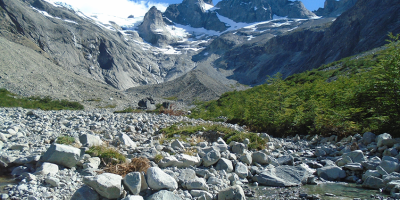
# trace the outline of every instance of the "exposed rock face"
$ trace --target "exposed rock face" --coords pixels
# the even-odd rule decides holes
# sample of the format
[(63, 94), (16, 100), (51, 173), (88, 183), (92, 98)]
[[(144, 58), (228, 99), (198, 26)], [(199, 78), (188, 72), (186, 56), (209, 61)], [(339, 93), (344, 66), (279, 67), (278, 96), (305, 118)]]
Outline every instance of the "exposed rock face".
[(176, 23), (185, 25), (189, 25), (195, 28), (200, 28), (202, 27), (209, 30), (222, 31), (227, 29), (226, 25), (218, 19), (217, 14), (213, 11), (209, 11), (205, 9), (205, 2), (202, 0), (185, 0), (180, 4), (173, 4), (168, 7), (164, 13), (164, 16)]
[[(188, 69), (180, 69), (180, 63), (174, 61), (183, 59), (190, 63), (190, 59), (184, 55), (177, 56), (173, 55), (156, 55), (150, 51), (144, 50), (140, 44), (133, 42), (133, 40), (141, 41), (135, 31), (121, 33), (118, 27), (108, 29), (82, 17), (76, 12), (60, 6), (56, 7), (44, 1), (34, 0), (23, 2), (19, 0), (2, 0), (0, 4), (1, 8), (0, 23), (0, 36), (10, 41), (27, 47), (39, 53), (42, 57), (46, 58), (63, 69), (84, 79), (89, 79), (113, 86), (119, 90), (141, 85), (158, 83), (180, 75)], [(155, 42), (162, 44), (167, 41), (174, 41), (168, 34), (154, 36), (155, 32), (161, 25), (152, 29), (153, 33), (147, 37), (153, 37)], [(149, 14), (148, 18), (160, 16), (160, 12), (154, 12)], [(151, 19), (148, 23), (141, 26), (149, 28)], [(18, 65), (24, 65), (23, 61)]]
[(339, 0), (341, 1), (333, 0), (325, 0), (324, 7), (325, 8), (319, 8), (316, 12), (315, 10), (315, 14), (319, 16), (330, 17), (336, 17), (343, 13), (345, 11), (349, 9), (355, 5), (357, 1), (358, 0)]
[(339, 17), (329, 26), (329, 23), (302, 29), (278, 36), (234, 46), (231, 50), (221, 53), (223, 56), (213, 62), (214, 66), (218, 67), (225, 70), (232, 70), (233, 74), (230, 77), (244, 84), (255, 85), (264, 83), (266, 75), (272, 75), (278, 72), (282, 73), (284, 77), (289, 75), (318, 67), (322, 65), (384, 45), (388, 32), (400, 33), (400, 27), (398, 24), (400, 17), (400, 5), (392, 1), (387, 1), (371, 0), (373, 1), (359, 0), (357, 4), (344, 13)]
[(146, 14), (144, 18), (143, 23), (138, 27), (139, 33), (140, 36), (146, 41), (154, 45), (161, 46), (165, 46), (163, 45), (168, 44), (176, 41), (176, 38), (173, 37), (166, 28), (166, 24), (164, 23), (161, 11), (157, 10), (157, 9), (154, 5)]
[[(215, 6), (219, 8), (217, 11), (220, 14), (233, 20), (237, 22), (245, 22), (249, 23), (254, 22), (272, 20), (274, 15), (281, 16), (286, 16), (290, 18), (306, 18), (315, 17), (315, 14), (306, 9), (302, 2), (298, 1), (292, 2), (293, 1), (281, 0), (278, 1), (266, 0), (222, 0)], [(236, 12), (231, 12), (234, 10)]]

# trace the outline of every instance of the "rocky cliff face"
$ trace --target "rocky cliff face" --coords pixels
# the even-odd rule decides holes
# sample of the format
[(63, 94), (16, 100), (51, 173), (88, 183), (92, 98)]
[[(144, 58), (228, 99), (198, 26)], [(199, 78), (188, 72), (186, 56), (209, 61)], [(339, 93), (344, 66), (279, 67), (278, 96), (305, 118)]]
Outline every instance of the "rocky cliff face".
[[(272, 75), (279, 72), (286, 76), (318, 67), (322, 65), (384, 45), (388, 32), (400, 33), (400, 4), (392, 1), (370, 0), (359, 0), (355, 6), (345, 12), (330, 25), (330, 23), (315, 24), (299, 25), (297, 30), (260, 41), (245, 43), (235, 46), (213, 62), (213, 66), (226, 70), (232, 71), (230, 77), (244, 84), (256, 85), (264, 82), (267, 75)], [(194, 58), (198, 58), (201, 54), (194, 56)], [(326, 18), (324, 19), (331, 21), (333, 19)]]
[(154, 45), (161, 46), (175, 42), (176, 42), (177, 38), (173, 37), (170, 33), (166, 28), (161, 11), (157, 10), (157, 8), (153, 6), (146, 14), (144, 18), (143, 23), (138, 27), (139, 35), (146, 41)]
[(355, 5), (357, 1), (358, 0), (339, 0), (341, 1), (333, 0), (325, 0), (324, 7), (325, 8), (319, 8), (316, 12), (315, 10), (315, 14), (319, 16), (330, 17), (336, 17), (338, 16)]
[[(141, 85), (158, 83), (176, 78), (194, 67), (188, 56), (169, 55), (161, 54), (142, 43), (135, 31), (126, 32), (94, 22), (82, 14), (62, 7), (56, 7), (46, 2), (39, 0), (29, 0), (25, 2), (17, 0), (0, 0), (1, 13), (0, 20), (0, 36), (33, 49), (65, 69), (83, 77), (101, 82), (112, 86), (118, 89), (125, 89)], [(156, 42), (170, 41), (170, 37), (161, 35), (156, 37)], [(156, 16), (157, 12), (153, 12), (148, 15), (149, 19)], [(150, 22), (141, 26), (145, 29), (150, 27)]]
[(224, 0), (219, 2), (216, 6), (218, 8), (217, 12), (222, 15), (231, 19), (237, 22), (244, 22), (249, 23), (254, 22), (265, 21), (273, 19), (273, 15), (282, 16), (286, 16), (290, 18), (308, 18), (315, 17), (315, 14), (311, 12), (305, 8), (302, 2), (298, 1), (292, 2), (293, 1), (281, 0), (276, 1), (268, 0)]
[(168, 7), (164, 13), (164, 16), (176, 23), (184, 25), (189, 25), (195, 28), (204, 28), (209, 30), (222, 31), (227, 29), (226, 25), (218, 19), (216, 12), (208, 10), (206, 8), (205, 2), (202, 0), (185, 0), (180, 4), (173, 4)]

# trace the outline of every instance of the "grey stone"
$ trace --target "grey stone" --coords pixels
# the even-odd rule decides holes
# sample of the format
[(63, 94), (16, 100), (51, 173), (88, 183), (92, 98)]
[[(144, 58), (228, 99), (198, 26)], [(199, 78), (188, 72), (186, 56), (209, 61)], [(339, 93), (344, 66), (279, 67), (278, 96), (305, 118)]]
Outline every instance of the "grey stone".
[(240, 162), (238, 162), (235, 167), (235, 173), (241, 178), (245, 178), (247, 177), (249, 172), (248, 173), (248, 169), (247, 166)]
[(135, 148), (137, 146), (135, 142), (133, 142), (129, 136), (124, 133), (122, 133), (118, 135), (118, 142), (121, 144), (127, 146), (125, 147)]
[(10, 149), (12, 150), (25, 151), (29, 150), (29, 145), (27, 144), (15, 144), (11, 146)]
[(193, 169), (182, 169), (179, 174), (178, 177), (178, 178), (179, 183), (188, 182), (186, 181), (192, 180), (196, 178), (197, 178), (196, 173)]
[(84, 185), (82, 187), (77, 190), (76, 191), (71, 198), (71, 200), (99, 200), (100, 198), (98, 193), (94, 190), (88, 186)]
[(259, 152), (253, 152), (252, 157), (252, 159), (253, 163), (266, 164), (268, 164), (268, 157), (265, 153)]
[(391, 181), (396, 180), (400, 180), (400, 173), (394, 172), (391, 173), (387, 175), (383, 176), (384, 184), (386, 184)]
[(94, 146), (99, 146), (103, 144), (103, 142), (98, 135), (86, 134), (82, 134), (84, 135), (79, 136), (80, 143), (85, 146), (91, 147)]
[(122, 187), (121, 186), (122, 177), (119, 175), (108, 173), (104, 173), (93, 177), (84, 177), (83, 182), (87, 185), (91, 187), (96, 191), (102, 196), (109, 199), (115, 199), (120, 197), (123, 191)]
[(37, 168), (36, 172), (33, 174), (38, 175), (45, 175), (50, 174), (50, 176), (54, 176), (59, 170), (59, 169), (58, 165), (51, 163), (44, 162), (39, 168)]
[(98, 169), (99, 166), (101, 162), (101, 159), (98, 157), (90, 157), (92, 158), (88, 158), (85, 162), (83, 166), (84, 169), (89, 168)]
[(245, 144), (236, 142), (232, 147), (232, 152), (238, 154), (242, 154), (247, 150), (247, 146)]
[(199, 197), (197, 198), (203, 197), (203, 200), (213, 200), (213, 195), (210, 193), (206, 191), (200, 190), (191, 190), (190, 193), (193, 197)]
[(221, 156), (220, 152), (215, 150), (212, 150), (205, 154), (206, 155), (202, 158), (203, 162), (203, 165), (206, 167), (208, 167), (218, 162), (221, 157)]
[(379, 166), (383, 168), (387, 173), (398, 172), (400, 168), (400, 166), (397, 162), (386, 160), (382, 160), (382, 161)]
[(189, 180), (184, 184), (186, 189), (191, 190), (203, 190), (208, 191), (208, 187), (206, 182), (204, 178), (197, 178)]
[(316, 155), (314, 156), (320, 157), (328, 155), (327, 154), (324, 150), (320, 149), (316, 149), (314, 154)]
[(54, 187), (59, 187), (60, 185), (60, 180), (58, 178), (52, 177), (47, 177), (45, 180), (45, 182), (53, 186)]
[(183, 200), (180, 196), (175, 194), (172, 192), (166, 190), (162, 190), (148, 197), (146, 200)]
[(233, 165), (231, 161), (227, 159), (223, 158), (221, 158), (218, 162), (215, 169), (218, 170), (224, 170), (229, 173), (233, 171)]
[(23, 173), (30, 172), (29, 168), (24, 166), (19, 166), (15, 168), (14, 168), (11, 173), (12, 176), (17, 177), (23, 174)]
[(365, 145), (367, 145), (374, 141), (375, 141), (376, 135), (374, 133), (370, 132), (366, 132), (363, 134), (362, 143)]
[(178, 185), (175, 179), (157, 167), (150, 167), (147, 171), (147, 183), (150, 188), (154, 190), (160, 190), (164, 189), (171, 190), (176, 190), (178, 187)]
[(378, 135), (375, 140), (377, 144), (377, 147), (385, 146), (382, 144), (382, 141), (388, 139), (392, 139), (392, 136), (391, 135), (387, 133), (383, 133), (383, 134)]
[(366, 160), (362, 151), (360, 150), (357, 150), (353, 151), (346, 153), (342, 155), (342, 158), (345, 158), (347, 156), (351, 158), (352, 162), (357, 163), (361, 163)]
[(363, 182), (362, 186), (366, 188), (375, 189), (379, 189), (384, 187), (385, 186), (382, 179), (372, 176), (368, 176), (370, 177), (367, 177), (365, 181)]
[(209, 178), (208, 177), (207, 184), (216, 185), (222, 185), (223, 183), (224, 182), (220, 179), (213, 176)]
[(257, 182), (261, 185), (276, 187), (286, 187), (297, 186), (307, 182), (308, 177), (310, 174), (308, 171), (301, 167), (288, 166), (284, 165), (285, 166), (278, 166), (278, 167), (263, 171), (259, 174), (254, 176), (253, 180)]
[(138, 195), (129, 195), (124, 198), (120, 200), (143, 200), (143, 197)]
[(124, 198), (120, 200), (144, 200), (142, 196), (136, 195), (129, 195)]
[(348, 169), (352, 171), (361, 171), (363, 170), (363, 166), (359, 163), (351, 163), (347, 164), (343, 167), (347, 169)]
[(252, 161), (252, 154), (248, 152), (246, 152), (242, 154), (239, 158), (240, 161), (249, 165), (251, 165)]
[(281, 156), (277, 158), (277, 163), (278, 161), (279, 165), (289, 165), (293, 166), (294, 164), (294, 160), (293, 156), (289, 155), (283, 155), (285, 156)]
[(140, 193), (141, 189), (141, 184), (142, 182), (141, 177), (141, 173), (139, 172), (131, 172), (126, 175), (123, 180), (124, 185), (132, 194), (136, 195)]
[(181, 141), (180, 141), (178, 139), (174, 140), (171, 144), (171, 147), (175, 149), (184, 149), (185, 148)]
[(74, 167), (75, 167), (80, 158), (81, 151), (77, 148), (65, 145), (59, 144), (52, 144), (47, 150), (45, 154), (43, 155), (42, 160), (45, 162), (49, 162), (57, 164), (62, 165), (69, 168)]
[(377, 170), (368, 170), (363, 174), (362, 179), (364, 181), (365, 181), (367, 177), (372, 176), (379, 178), (383, 177), (382, 176)]
[(346, 176), (346, 172), (339, 167), (335, 166), (326, 166), (318, 169), (317, 168), (317, 172), (318, 176), (326, 180), (333, 181), (345, 178)]
[(226, 188), (218, 192), (218, 200), (245, 200), (246, 198), (243, 190), (241, 186), (237, 185), (235, 186), (231, 186), (233, 187)]

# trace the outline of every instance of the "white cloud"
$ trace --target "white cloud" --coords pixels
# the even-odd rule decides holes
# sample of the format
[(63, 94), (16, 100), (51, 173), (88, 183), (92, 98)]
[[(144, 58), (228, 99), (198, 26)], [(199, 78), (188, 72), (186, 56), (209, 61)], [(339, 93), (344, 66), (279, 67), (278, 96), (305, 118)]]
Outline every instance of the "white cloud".
[(144, 16), (149, 9), (153, 6), (156, 6), (159, 11), (164, 12), (169, 4), (164, 3), (160, 3), (145, 1), (141, 1), (137, 2), (126, 0), (114, 0), (110, 1), (98, 0), (45, 0), (53, 3), (58, 2), (63, 2), (68, 4), (84, 13), (89, 14), (100, 14), (98, 13), (110, 15), (117, 17), (125, 18), (130, 15), (134, 15), (135, 17)]

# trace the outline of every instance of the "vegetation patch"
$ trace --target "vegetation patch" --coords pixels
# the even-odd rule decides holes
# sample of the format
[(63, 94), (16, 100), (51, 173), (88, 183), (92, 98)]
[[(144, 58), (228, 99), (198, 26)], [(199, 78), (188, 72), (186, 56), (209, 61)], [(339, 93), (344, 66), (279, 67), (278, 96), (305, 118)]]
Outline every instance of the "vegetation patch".
[(131, 162), (130, 163), (126, 163), (118, 164), (108, 163), (104, 169), (103, 167), (103, 171), (110, 173), (121, 175), (123, 177), (125, 177), (128, 173), (135, 172), (142, 172), (147, 173), (147, 169), (150, 168), (150, 161), (146, 158), (140, 157), (142, 158), (132, 158)]
[(70, 136), (61, 136), (57, 138), (56, 143), (60, 144), (71, 145), (75, 143), (75, 138)]
[(156, 163), (158, 163), (165, 157), (161, 154), (157, 154), (154, 159), (155, 164)]
[[(243, 142), (247, 137), (250, 141), (249, 148), (252, 149), (264, 149), (267, 139), (261, 138), (258, 134), (249, 132), (241, 132), (225, 126), (218, 124), (208, 124), (192, 125), (183, 123), (179, 123), (160, 130), (165, 136), (166, 139), (171, 139), (178, 138), (183, 141), (192, 143), (197, 142), (197, 143), (206, 140), (209, 142), (216, 142), (219, 137), (223, 138), (228, 145), (232, 141)], [(199, 136), (198, 132), (202, 132), (201, 137)]]
[(30, 109), (54, 110), (80, 110), (85, 109), (83, 105), (77, 102), (72, 102), (65, 100), (54, 100), (50, 97), (39, 97), (35, 96), (29, 97), (22, 97), (18, 95), (14, 94), (3, 88), (0, 88), (0, 107), (20, 107)]
[(218, 100), (200, 103), (192, 111), (190, 117), (208, 120), (215, 120), (225, 117), (228, 122), (247, 126), (250, 130), (258, 132), (266, 132), (275, 136), (285, 136), (299, 134), (319, 134), (326, 136), (334, 134), (343, 137), (357, 133), (362, 133), (368, 131), (379, 133), (388, 132), (396, 137), (400, 137), (400, 48), (399, 35), (394, 36), (390, 34), (390, 42), (383, 50), (362, 56), (354, 56), (308, 71), (291, 76), (283, 80), (280, 74), (270, 77), (267, 83), (244, 91), (234, 91), (223, 94)]
[(125, 156), (120, 153), (119, 152), (119, 151), (111, 147), (108, 147), (104, 145), (100, 145), (102, 146), (94, 146), (90, 147), (88, 151), (84, 152), (94, 157), (98, 157), (102, 159), (104, 163), (109, 164), (107, 163), (118, 164), (125, 163), (126, 159)]

